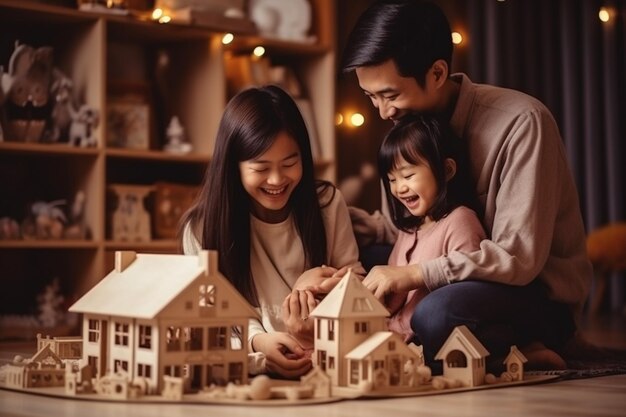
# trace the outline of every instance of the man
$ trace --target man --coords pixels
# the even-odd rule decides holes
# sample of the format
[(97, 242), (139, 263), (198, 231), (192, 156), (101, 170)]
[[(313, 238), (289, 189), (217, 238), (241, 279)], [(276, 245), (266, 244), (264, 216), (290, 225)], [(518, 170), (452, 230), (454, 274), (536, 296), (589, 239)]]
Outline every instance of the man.
[[(391, 292), (423, 288), (431, 293), (416, 307), (410, 322), (418, 343), (423, 344), (426, 363), (437, 368), (434, 356), (455, 326), (466, 324), (491, 353), (490, 359), (502, 360), (512, 344), (520, 347), (534, 368), (564, 368), (563, 349), (576, 331), (575, 319), (586, 299), (592, 274), (585, 247), (585, 235), (576, 188), (569, 169), (559, 131), (551, 114), (541, 102), (520, 92), (486, 85), (473, 84), (465, 74), (449, 74), (452, 54), (451, 31), (446, 17), (435, 4), (413, 0), (392, 0), (373, 4), (358, 20), (348, 40), (344, 56), (344, 72), (355, 71), (360, 86), (384, 119), (396, 120), (409, 112), (434, 113), (446, 119), (468, 149), (472, 174), (488, 238), (481, 242), (480, 250), (470, 253), (454, 252), (433, 260), (403, 267), (374, 266), (363, 282), (380, 298)], [(370, 238), (392, 235), (381, 224), (382, 218), (369, 218), (362, 215), (352, 217), (356, 233), (370, 232)], [(489, 366), (494, 370), (497, 364), (494, 360)]]

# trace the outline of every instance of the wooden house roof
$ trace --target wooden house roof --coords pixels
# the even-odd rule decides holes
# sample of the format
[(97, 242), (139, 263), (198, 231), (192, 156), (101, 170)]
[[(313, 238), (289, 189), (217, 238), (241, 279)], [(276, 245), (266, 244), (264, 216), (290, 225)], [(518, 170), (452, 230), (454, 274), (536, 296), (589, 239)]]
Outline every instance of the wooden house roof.
[[(69, 311), (76, 312), (148, 319), (154, 318), (173, 300), (199, 277), (204, 276), (203, 282), (214, 285), (231, 300), (237, 303), (236, 308), (231, 308), (227, 317), (234, 317), (233, 312), (239, 317), (257, 317), (258, 315), (245, 299), (223, 275), (217, 271), (217, 256), (209, 257), (209, 251), (201, 251), (197, 256), (166, 254), (136, 254), (132, 252), (116, 252), (116, 268), (105, 277), (101, 281), (70, 307)], [(209, 258), (216, 264), (209, 267)]]
[(457, 349), (465, 352), (474, 359), (483, 358), (489, 355), (488, 351), (465, 325), (461, 325), (456, 327), (452, 332), (435, 357), (436, 360), (443, 360), (449, 351)]
[(310, 314), (313, 317), (336, 318), (386, 317), (390, 314), (383, 304), (364, 286), (359, 278), (349, 270), (341, 280)]

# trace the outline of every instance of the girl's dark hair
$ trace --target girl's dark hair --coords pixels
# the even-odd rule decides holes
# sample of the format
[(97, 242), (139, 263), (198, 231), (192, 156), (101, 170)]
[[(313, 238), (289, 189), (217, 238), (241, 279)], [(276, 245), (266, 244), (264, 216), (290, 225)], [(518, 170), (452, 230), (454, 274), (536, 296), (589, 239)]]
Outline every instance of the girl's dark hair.
[[(478, 206), (473, 183), (470, 174), (466, 149), (461, 140), (453, 134), (448, 125), (431, 116), (407, 115), (400, 119), (388, 133), (380, 146), (378, 157), (378, 169), (383, 182), (386, 197), (391, 213), (392, 221), (397, 228), (406, 232), (412, 232), (423, 223), (424, 218), (420, 216), (413, 216), (404, 205), (391, 194), (388, 173), (396, 167), (400, 156), (410, 164), (417, 164), (428, 165), (432, 171), (438, 187), (438, 195), (434, 204), (426, 214), (436, 220), (443, 218), (458, 206), (464, 205), (476, 210)], [(452, 158), (457, 164), (456, 173), (450, 180), (446, 181), (445, 159)]]
[(305, 264), (307, 268), (327, 263), (327, 243), (318, 195), (330, 187), (334, 191), (334, 187), (327, 182), (316, 182), (308, 132), (301, 114), (292, 98), (276, 85), (244, 90), (232, 98), (226, 106), (217, 133), (214, 151), (196, 202), (181, 220), (180, 236), (187, 223), (204, 248), (219, 251), (219, 269), (252, 304), (258, 304), (253, 282), (253, 273), (250, 269), (250, 196), (243, 188), (239, 168), (239, 163), (259, 156), (269, 149), (280, 132), (286, 132), (298, 143), (303, 169), (302, 178), (290, 197), (289, 203), (304, 249)]
[(344, 51), (342, 67), (344, 72), (350, 72), (357, 68), (378, 65), (390, 59), (394, 61), (401, 76), (415, 78), (418, 84), (424, 88), (426, 73), (436, 60), (444, 59), (450, 69), (453, 47), (449, 22), (440, 8), (433, 3), (416, 0), (387, 0), (374, 3), (360, 16), (350, 34)]

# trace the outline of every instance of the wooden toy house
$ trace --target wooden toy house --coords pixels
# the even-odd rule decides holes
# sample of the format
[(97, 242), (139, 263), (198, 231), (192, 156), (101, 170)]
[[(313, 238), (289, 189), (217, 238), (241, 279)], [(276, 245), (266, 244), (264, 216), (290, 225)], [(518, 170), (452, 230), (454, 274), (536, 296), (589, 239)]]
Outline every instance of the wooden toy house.
[(217, 252), (202, 251), (198, 256), (143, 254), (128, 251), (115, 253), (115, 269), (70, 308), (72, 312), (83, 313), (83, 362), (91, 366), (96, 376), (125, 371), (131, 381), (140, 376), (147, 380), (151, 392), (162, 392), (163, 376), (184, 377), (188, 380), (187, 389), (196, 390), (212, 384), (224, 385), (230, 382), (245, 384), (248, 378), (248, 368), (246, 344), (249, 319), (257, 316), (254, 310), (225, 277), (219, 273)]
[(443, 360), (443, 377), (460, 381), (461, 385), (471, 387), (484, 384), (486, 369), (485, 358), (490, 354), (486, 349), (464, 324), (455, 328), (452, 332), (435, 357), (435, 360)]
[(512, 381), (519, 381), (523, 380), (524, 369), (524, 365), (528, 360), (518, 348), (514, 345), (510, 347), (510, 352), (504, 360), (503, 362), (506, 367), (506, 371), (510, 376)]
[(318, 366), (330, 376), (333, 386), (347, 386), (348, 381), (345, 355), (376, 332), (387, 330), (385, 319), (390, 313), (361, 282), (350, 270), (335, 287), (309, 315), (315, 319), (314, 328), (314, 350), (312, 358), (314, 365)]
[(382, 390), (394, 387), (407, 387), (411, 385), (410, 380), (411, 376), (404, 371), (406, 362), (418, 362), (415, 352), (409, 348), (400, 336), (392, 332), (382, 331), (374, 334), (356, 347), (346, 355), (348, 374), (349, 375), (347, 385), (356, 389), (364, 383), (371, 383), (374, 390)]

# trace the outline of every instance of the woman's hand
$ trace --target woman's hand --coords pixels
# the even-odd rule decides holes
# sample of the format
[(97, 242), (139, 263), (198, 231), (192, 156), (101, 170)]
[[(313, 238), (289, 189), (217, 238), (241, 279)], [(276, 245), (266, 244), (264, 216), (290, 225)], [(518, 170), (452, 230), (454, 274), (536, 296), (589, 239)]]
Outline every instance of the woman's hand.
[(313, 309), (317, 306), (318, 302), (315, 298), (314, 294), (309, 290), (293, 290), (285, 299), (282, 306), (282, 319), (286, 326), (287, 332), (297, 340), (305, 348), (313, 348), (314, 327), (313, 320), (309, 320), (309, 316)]
[(266, 360), (266, 369), (269, 374), (273, 374), (281, 377), (294, 379), (303, 375), (311, 369), (312, 365), (310, 357), (310, 351), (305, 350), (294, 337), (286, 333), (280, 332), (275, 332), (271, 333), (262, 333), (255, 336), (252, 340), (252, 346), (255, 351), (264, 353)]
[(399, 266), (376, 266), (372, 268), (363, 281), (363, 283), (381, 302), (387, 294), (392, 294), (410, 291), (424, 286), (421, 268), (418, 264), (413, 265)]

